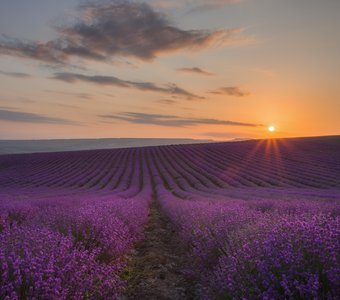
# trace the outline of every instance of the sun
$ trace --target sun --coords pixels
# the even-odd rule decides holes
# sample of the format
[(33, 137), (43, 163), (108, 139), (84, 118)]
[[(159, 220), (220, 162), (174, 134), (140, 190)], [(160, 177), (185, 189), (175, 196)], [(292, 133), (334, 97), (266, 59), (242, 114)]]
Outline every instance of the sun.
[(275, 126), (271, 125), (268, 127), (268, 131), (271, 132), (275, 132), (276, 130)]

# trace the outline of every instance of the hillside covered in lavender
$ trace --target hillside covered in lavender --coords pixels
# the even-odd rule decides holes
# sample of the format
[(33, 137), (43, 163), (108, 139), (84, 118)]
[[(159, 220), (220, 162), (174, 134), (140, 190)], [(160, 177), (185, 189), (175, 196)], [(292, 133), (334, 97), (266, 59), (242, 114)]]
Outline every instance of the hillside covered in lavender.
[[(0, 299), (340, 299), (340, 137), (309, 138), (256, 140), (230, 143), (216, 143), (45, 153), (0, 155)], [(172, 253), (161, 253), (168, 250), (173, 236), (177, 244), (171, 244)], [(162, 236), (167, 237), (161, 246)], [(148, 245), (147, 252), (141, 245)]]

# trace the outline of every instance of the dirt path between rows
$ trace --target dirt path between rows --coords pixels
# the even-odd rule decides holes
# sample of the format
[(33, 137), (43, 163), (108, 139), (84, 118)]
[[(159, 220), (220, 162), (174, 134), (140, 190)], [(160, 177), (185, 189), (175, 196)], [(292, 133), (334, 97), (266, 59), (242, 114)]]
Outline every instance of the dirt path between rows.
[(193, 289), (193, 285), (187, 278), (182, 270), (186, 263), (186, 258), (187, 250), (180, 242), (176, 231), (170, 221), (160, 210), (158, 202), (154, 199), (150, 207), (149, 220), (145, 230), (145, 239), (136, 246), (134, 253), (126, 271), (126, 276), (127, 280), (126, 291), (122, 297), (122, 300), (139, 299), (152, 299), (162, 300), (169, 299), (173, 300), (182, 299), (195, 299)]

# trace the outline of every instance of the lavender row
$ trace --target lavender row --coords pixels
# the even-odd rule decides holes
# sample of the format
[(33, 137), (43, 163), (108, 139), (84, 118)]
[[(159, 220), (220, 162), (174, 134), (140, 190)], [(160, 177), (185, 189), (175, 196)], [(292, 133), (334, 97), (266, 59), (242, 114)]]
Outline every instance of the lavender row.
[(198, 200), (180, 200), (164, 190), (160, 189), (158, 191), (162, 206), (164, 211), (179, 228), (183, 242), (191, 248), (190, 256), (191, 264), (188, 270), (189, 275), (199, 282), (199, 294), (202, 299), (252, 299), (256, 298), (271, 299), (294, 299), (298, 298), (309, 299), (336, 299), (340, 292), (340, 263), (339, 259), (340, 247), (340, 228), (339, 203), (296, 200), (289, 201), (269, 200)]
[[(20, 299), (47, 298), (52, 299), (117, 298), (123, 286), (120, 274), (125, 265), (125, 255), (142, 236), (143, 226), (147, 220), (149, 202), (151, 190), (146, 188), (140, 195), (130, 199), (119, 198), (106, 193), (80, 193), (65, 191), (55, 196), (42, 191), (44, 198), (35, 200), (29, 199), (24, 200), (2, 199), (0, 203), (0, 268), (1, 272), (0, 283), (0, 299)], [(39, 194), (38, 188), (33, 193)]]

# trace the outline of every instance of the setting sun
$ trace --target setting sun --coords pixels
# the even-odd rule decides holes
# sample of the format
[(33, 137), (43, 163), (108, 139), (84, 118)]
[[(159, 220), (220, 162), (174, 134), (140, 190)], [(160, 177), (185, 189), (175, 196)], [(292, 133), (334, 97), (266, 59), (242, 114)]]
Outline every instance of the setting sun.
[(275, 132), (276, 130), (276, 128), (275, 127), (271, 125), (271, 126), (268, 127), (268, 131), (271, 132)]

